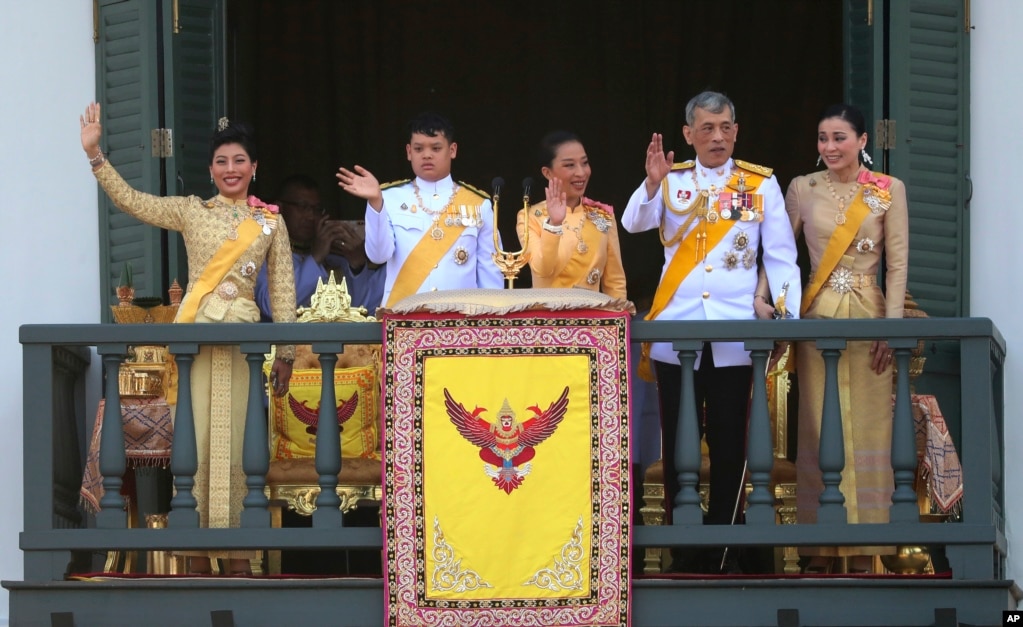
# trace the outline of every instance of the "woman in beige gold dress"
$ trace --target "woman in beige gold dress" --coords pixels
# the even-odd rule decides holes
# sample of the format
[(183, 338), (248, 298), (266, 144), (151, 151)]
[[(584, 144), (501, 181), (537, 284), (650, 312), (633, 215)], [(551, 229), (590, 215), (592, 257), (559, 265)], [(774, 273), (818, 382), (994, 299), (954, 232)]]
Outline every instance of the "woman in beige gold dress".
[(525, 235), (525, 228), (529, 229), (528, 250), (533, 287), (577, 287), (599, 292), (624, 300), (626, 296), (626, 279), (623, 267), (616, 220), (612, 207), (592, 200), (584, 196), (591, 173), (591, 168), (583, 145), (578, 137), (570, 133), (559, 131), (547, 135), (541, 142), (541, 172), (548, 181), (545, 201), (519, 211), (517, 218), (517, 232), (521, 244)]
[[(802, 319), (899, 318), (903, 316), (908, 260), (908, 218), (905, 185), (894, 177), (872, 172), (862, 164), (870, 159), (865, 150), (867, 139), (863, 114), (845, 104), (829, 107), (818, 120), (817, 149), (827, 169), (793, 179), (786, 196), (786, 207), (796, 235), (804, 234), (811, 260), (812, 275), (802, 297)], [(884, 341), (850, 341), (839, 362), (839, 384), (846, 461), (840, 486), (850, 523), (886, 523), (894, 485), (890, 456), (892, 425), (892, 352)], [(816, 523), (819, 498), (823, 488), (819, 463), (820, 429), (824, 387), (824, 361), (812, 341), (797, 345), (797, 367), (800, 392), (797, 467), (798, 523)], [(874, 555), (894, 551), (887, 547), (823, 547), (801, 551), (810, 557), (807, 572), (831, 572), (837, 557), (846, 557), (849, 572), (871, 572)], [(882, 258), (885, 262), (885, 289), (876, 283)]]
[[(295, 321), (295, 293), (291, 248), (284, 222), (275, 207), (248, 195), (249, 184), (255, 178), (257, 166), (254, 141), (248, 127), (222, 119), (210, 142), (210, 175), (219, 193), (209, 200), (192, 197), (159, 197), (137, 191), (127, 184), (106, 159), (98, 144), (101, 138), (100, 105), (91, 102), (80, 119), (82, 144), (97, 181), (118, 208), (148, 224), (181, 232), (186, 246), (189, 270), (187, 289), (174, 322), (216, 323), (259, 322), (260, 312), (252, 297), (259, 268), (266, 262), (274, 322)], [(248, 366), (237, 346), (202, 346), (194, 362), (190, 377), (198, 456), (194, 490), (202, 527), (238, 527), (246, 488), (241, 457), (249, 384)], [(248, 560), (259, 555), (255, 552), (214, 552), (190, 553), (189, 572), (206, 573), (212, 571), (210, 558), (227, 558), (226, 574), (244, 574), (249, 571)], [(278, 346), (271, 377), (276, 395), (287, 393), (295, 351), (293, 346)]]

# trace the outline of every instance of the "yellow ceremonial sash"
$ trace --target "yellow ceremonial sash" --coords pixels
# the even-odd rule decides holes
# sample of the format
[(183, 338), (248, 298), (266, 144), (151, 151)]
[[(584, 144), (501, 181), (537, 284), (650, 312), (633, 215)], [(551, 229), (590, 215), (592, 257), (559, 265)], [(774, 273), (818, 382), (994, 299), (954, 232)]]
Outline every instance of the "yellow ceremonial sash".
[[(671, 300), (681, 283), (702, 259), (698, 252), (701, 247), (704, 253), (717, 246), (734, 225), (733, 221), (720, 219), (713, 223), (705, 220), (704, 241), (699, 243), (697, 234), (701, 232), (699, 225), (691, 231), (679, 245), (668, 266), (656, 290), (651, 308), (644, 319), (653, 320), (661, 313)], [(642, 379), (653, 382), (655, 377), (650, 364), (650, 343), (643, 343), (641, 349), (641, 359), (637, 371)], [(766, 177), (751, 172), (743, 171), (742, 175), (745, 179), (745, 192), (754, 193)], [(666, 212), (670, 202), (668, 191), (667, 178), (662, 181), (662, 194)], [(736, 171), (732, 176), (727, 186), (736, 190), (740, 172)], [(679, 228), (686, 228), (695, 215)]]
[[(442, 211), (440, 220), (434, 223), (424, 234), (402, 264), (395, 279), (386, 306), (390, 307), (405, 297), (415, 294), (440, 260), (450, 250), (466, 227), (459, 222), (452, 226), (445, 226), (443, 218), (451, 208), (466, 205), (477, 207), (482, 204), (482, 198), (461, 186), (446, 208)], [(432, 235), (433, 228), (440, 228), (444, 233), (444, 237), (436, 240)], [(473, 215), (480, 217), (477, 210)]]
[(863, 221), (871, 211), (863, 200), (862, 190), (855, 198), (845, 213), (846, 221), (834, 229), (815, 272), (813, 279), (803, 292), (800, 314), (805, 315), (818, 293), (837, 266), (855, 237)]
[[(194, 321), (201, 300), (215, 288), (242, 254), (258, 237), (262, 232), (262, 227), (253, 219), (245, 219), (236, 228), (238, 236), (235, 240), (227, 239), (210, 259), (179, 309), (175, 323), (190, 323)], [(167, 380), (164, 397), (170, 405), (176, 405), (178, 381), (176, 363), (170, 354), (167, 369)]]
[[(697, 258), (698, 246), (703, 247), (704, 243), (698, 243), (700, 228), (694, 228), (679, 245), (668, 266), (656, 290), (651, 308), (644, 320), (654, 320), (663, 311), (674, 295), (681, 283), (701, 260)], [(705, 250), (713, 249), (731, 229), (734, 224), (730, 221), (719, 220), (714, 224), (706, 224)], [(650, 365), (650, 343), (643, 343), (638, 373), (645, 381), (654, 381), (655, 377)]]
[(253, 219), (245, 219), (237, 227), (238, 238), (226, 240), (211, 258), (204, 268), (202, 273), (191, 288), (176, 317), (175, 322), (184, 323), (194, 322), (196, 313), (203, 297), (213, 291), (241, 255), (258, 237), (262, 232), (262, 227)]

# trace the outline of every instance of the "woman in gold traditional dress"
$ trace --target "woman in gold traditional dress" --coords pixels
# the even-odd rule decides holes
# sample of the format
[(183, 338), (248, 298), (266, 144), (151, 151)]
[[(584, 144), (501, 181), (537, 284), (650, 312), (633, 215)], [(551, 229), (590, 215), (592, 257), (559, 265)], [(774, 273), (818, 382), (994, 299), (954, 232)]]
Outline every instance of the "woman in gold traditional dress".
[[(267, 264), (274, 322), (295, 321), (295, 294), (291, 249), (284, 221), (280, 219), (277, 208), (248, 195), (250, 181), (255, 180), (257, 165), (254, 142), (248, 127), (222, 119), (210, 141), (210, 173), (219, 193), (208, 201), (195, 197), (159, 197), (139, 192), (127, 184), (106, 159), (99, 146), (101, 136), (100, 105), (91, 102), (80, 119), (82, 144), (98, 182), (118, 208), (146, 223), (181, 232), (187, 249), (189, 272), (187, 289), (174, 322), (218, 323), (259, 322), (260, 313), (253, 299), (255, 281), (261, 264)], [(195, 359), (190, 377), (199, 464), (193, 492), (197, 500), (201, 527), (238, 527), (247, 479), (242, 468), (242, 448), (249, 384), (249, 368), (237, 346), (203, 346)], [(248, 560), (259, 553), (218, 551), (191, 555), (189, 572), (211, 572), (210, 558), (228, 558), (227, 574), (248, 573)], [(276, 394), (287, 393), (295, 351), (293, 346), (279, 346), (271, 372)]]
[[(817, 140), (818, 152), (827, 169), (794, 179), (787, 190), (786, 207), (796, 235), (803, 232), (810, 255), (812, 274), (801, 299), (803, 319), (899, 318), (903, 316), (908, 260), (908, 216), (905, 187), (899, 179), (871, 171), (862, 164), (870, 162), (863, 114), (851, 106), (842, 104), (829, 107), (820, 117)], [(885, 341), (850, 341), (838, 365), (845, 455), (841, 484), (850, 523), (887, 523), (894, 483), (890, 457), (892, 424), (892, 352)], [(797, 468), (797, 518), (800, 523), (816, 523), (819, 498), (823, 488), (819, 463), (820, 430), (824, 388), (824, 364), (814, 342), (801, 342), (797, 347), (797, 368), (800, 393)], [(823, 547), (801, 551), (810, 557), (808, 572), (830, 572), (837, 557), (846, 557), (849, 572), (870, 572), (874, 555), (893, 551), (891, 547)], [(876, 283), (882, 257), (885, 261), (885, 291)]]
[(548, 181), (546, 200), (518, 213), (517, 230), (520, 243), (524, 240), (525, 229), (529, 228), (528, 250), (533, 287), (579, 287), (600, 292), (616, 298), (626, 299), (626, 279), (623, 267), (616, 220), (611, 206), (588, 199), (584, 196), (591, 174), (591, 167), (581, 140), (571, 133), (559, 131), (547, 135), (541, 142), (541, 172)]

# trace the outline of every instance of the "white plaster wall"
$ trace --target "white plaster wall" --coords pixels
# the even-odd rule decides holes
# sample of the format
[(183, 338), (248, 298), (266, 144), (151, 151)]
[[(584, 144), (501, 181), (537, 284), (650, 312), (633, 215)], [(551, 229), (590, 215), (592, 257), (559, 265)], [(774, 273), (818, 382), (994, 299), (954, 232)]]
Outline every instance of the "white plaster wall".
[(1023, 42), (1018, 35), (1023, 22), (1023, 3), (1016, 0), (982, 0), (971, 4), (974, 30), (971, 36), (971, 173), (974, 184), (973, 200), (971, 204), (971, 315), (992, 318), (1007, 341), (1005, 439), (1006, 513), (1009, 550), (1008, 577), (1019, 581), (1023, 576), (1023, 459), (1014, 445), (1023, 441), (1023, 392), (1019, 383), (1023, 380), (1023, 328), (1018, 321), (1023, 307), (1023, 281), (1020, 270), (1020, 257), (1023, 250), (1023, 214), (1016, 201), (1005, 194), (1014, 194), (1023, 179), (1023, 116), (1019, 107), (1023, 99), (1023, 84), (1017, 75), (1023, 67)]
[[(87, 1), (49, 0), (20, 1), (4, 0), (0, 2), (0, 204), (3, 218), (0, 222), (0, 261), (3, 302), (0, 313), (0, 481), (0, 580), (23, 579), (23, 559), (17, 543), (22, 526), (22, 440), (23, 388), (18, 326), (28, 323), (98, 322), (98, 254), (97, 187), (80, 146), (78, 116), (95, 92), (94, 44), (92, 38), (92, 3)], [(8, 625), (9, 607), (7, 590), (0, 590), (0, 625)]]

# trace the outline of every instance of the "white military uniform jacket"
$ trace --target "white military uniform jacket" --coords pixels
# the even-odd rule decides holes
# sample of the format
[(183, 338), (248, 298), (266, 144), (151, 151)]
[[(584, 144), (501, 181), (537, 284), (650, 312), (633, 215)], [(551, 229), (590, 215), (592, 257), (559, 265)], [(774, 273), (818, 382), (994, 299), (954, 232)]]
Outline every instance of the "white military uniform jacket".
[[(788, 310), (798, 317), (801, 292), (800, 278), (794, 236), (786, 214), (783, 195), (773, 174), (764, 179), (755, 193), (763, 195), (764, 221), (735, 222), (731, 229), (681, 283), (669, 303), (657, 316), (657, 320), (750, 320), (756, 318), (753, 302), (758, 279), (756, 256), (758, 247), (763, 246), (763, 262), (773, 296), (777, 298), (784, 283), (789, 284), (786, 300)], [(669, 197), (676, 208), (684, 209), (697, 199), (698, 190), (735, 191), (725, 188), (737, 166), (730, 158), (723, 166), (713, 169), (704, 168), (697, 159), (693, 167), (672, 170), (667, 176)], [(664, 240), (671, 241), (687, 218), (666, 210), (660, 188), (654, 198), (647, 198), (645, 185), (640, 185), (630, 198), (621, 220), (623, 227), (633, 233), (659, 228), (664, 223)], [(749, 354), (740, 342), (712, 344), (715, 367), (751, 365)], [(657, 361), (679, 364), (677, 353), (669, 343), (656, 343), (651, 348), (651, 358)], [(665, 259), (661, 275), (662, 282), (668, 265), (679, 247), (678, 243), (665, 248)], [(688, 230), (696, 229), (700, 220), (694, 220)], [(699, 368), (701, 354), (695, 363)]]
[[(383, 208), (378, 213), (367, 204), (365, 249), (368, 258), (375, 263), (386, 263), (386, 275), (382, 304), (387, 303), (402, 264), (420, 241), (434, 226), (433, 216), (422, 208), (435, 212), (444, 210), (455, 190), (455, 182), (449, 176), (435, 183), (416, 178), (421, 198), (417, 200), (412, 181), (383, 189)], [(434, 267), (417, 292), (472, 288), (503, 288), (503, 277), (493, 260), (494, 247), (494, 218), (491, 201), (478, 195), (481, 226), (467, 226), (459, 235), (451, 248)]]

